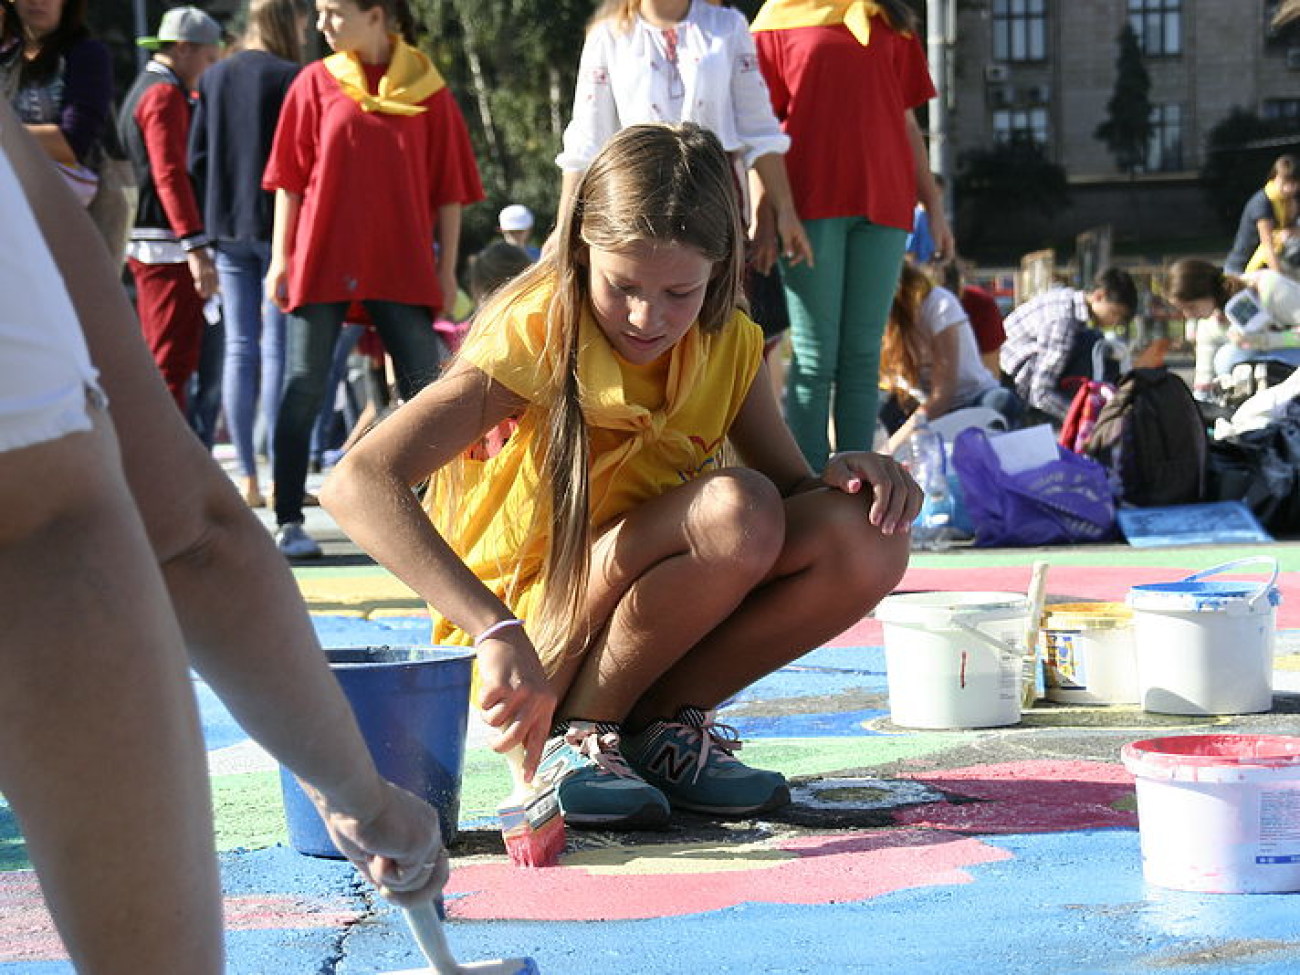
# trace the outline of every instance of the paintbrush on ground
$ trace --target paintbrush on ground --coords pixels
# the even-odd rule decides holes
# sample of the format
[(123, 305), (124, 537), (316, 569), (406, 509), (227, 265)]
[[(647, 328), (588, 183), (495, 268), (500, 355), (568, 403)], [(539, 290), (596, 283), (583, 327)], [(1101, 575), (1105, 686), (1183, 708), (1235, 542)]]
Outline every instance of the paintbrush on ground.
[(554, 866), (565, 847), (565, 825), (554, 786), (537, 786), (526, 782), (524, 777), (522, 748), (515, 748), (505, 754), (514, 785), (513, 790), (498, 809), (506, 850), (512, 863), (525, 868)]
[(414, 969), (386, 973), (386, 975), (474, 975), (540, 975), (540, 970), (533, 958), (521, 958), (478, 962), (462, 965), (457, 963), (450, 950), (433, 902), (429, 900), (423, 904), (404, 909), (404, 916), (417, 943), (429, 964), (428, 968)]
[(1021, 701), (1023, 709), (1032, 708), (1037, 698), (1037, 678), (1039, 667), (1038, 643), (1042, 617), (1046, 595), (1046, 575), (1049, 567), (1047, 561), (1035, 561), (1032, 566), (1030, 582), (1027, 595), (1029, 604), (1022, 678), (1022, 692)]

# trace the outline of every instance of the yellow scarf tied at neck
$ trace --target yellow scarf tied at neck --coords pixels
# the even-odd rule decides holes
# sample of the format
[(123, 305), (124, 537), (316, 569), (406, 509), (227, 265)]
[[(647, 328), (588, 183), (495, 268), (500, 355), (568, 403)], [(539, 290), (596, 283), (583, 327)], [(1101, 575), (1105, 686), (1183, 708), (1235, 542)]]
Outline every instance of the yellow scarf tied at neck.
[(829, 26), (843, 23), (863, 47), (870, 42), (870, 18), (881, 11), (881, 7), (872, 0), (768, 0), (757, 15), (751, 26), (751, 31), (776, 30), (814, 26)]
[(417, 115), (427, 110), (421, 103), (444, 87), (444, 80), (427, 56), (394, 35), (390, 35), (393, 44), (391, 60), (375, 94), (369, 93), (365, 72), (359, 57), (354, 52), (339, 52), (324, 59), (324, 66), (336, 80), (346, 95), (356, 101), (363, 111), (399, 115)]
[[(1291, 228), (1295, 220), (1295, 201), (1284, 195), (1271, 179), (1264, 187), (1265, 194), (1272, 206), (1275, 228), (1273, 232), (1273, 242), (1275, 253), (1279, 251), (1285, 240), (1284, 228)], [(1262, 243), (1253, 254), (1245, 269), (1250, 272), (1267, 266), (1267, 255)]]

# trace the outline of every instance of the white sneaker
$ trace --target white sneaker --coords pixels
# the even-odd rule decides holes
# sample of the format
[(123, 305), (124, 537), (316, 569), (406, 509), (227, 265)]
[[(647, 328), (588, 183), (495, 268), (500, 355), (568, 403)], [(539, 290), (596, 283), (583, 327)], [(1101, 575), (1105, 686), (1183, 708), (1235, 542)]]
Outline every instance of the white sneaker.
[(275, 538), (277, 548), (287, 559), (313, 559), (322, 557), (322, 550), (316, 542), (304, 529), (301, 522), (291, 522), (283, 525), (278, 529)]

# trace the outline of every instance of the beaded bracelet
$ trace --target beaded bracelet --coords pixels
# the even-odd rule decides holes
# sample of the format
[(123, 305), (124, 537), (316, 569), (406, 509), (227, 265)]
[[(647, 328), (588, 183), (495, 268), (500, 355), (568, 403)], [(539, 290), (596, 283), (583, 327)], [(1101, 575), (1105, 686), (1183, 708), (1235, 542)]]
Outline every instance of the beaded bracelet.
[(524, 625), (524, 621), (517, 618), (507, 618), (499, 621), (489, 626), (474, 638), (473, 645), (476, 648), (502, 630), (512, 627)]

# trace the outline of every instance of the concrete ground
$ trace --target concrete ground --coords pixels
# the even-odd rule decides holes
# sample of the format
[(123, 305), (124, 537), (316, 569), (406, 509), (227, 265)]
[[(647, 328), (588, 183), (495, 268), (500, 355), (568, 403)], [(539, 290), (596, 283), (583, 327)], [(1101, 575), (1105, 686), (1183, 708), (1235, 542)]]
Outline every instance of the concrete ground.
[[(447, 890), (448, 936), (461, 961), (530, 955), (547, 975), (866, 972), (929, 973), (1290, 973), (1300, 970), (1300, 911), (1291, 895), (1189, 894), (1148, 885), (1143, 879), (1133, 779), (1118, 760), (1125, 742), (1170, 734), (1297, 733), (1300, 681), (1300, 543), (1257, 547), (1130, 548), (1124, 545), (1045, 550), (964, 550), (916, 556), (903, 590), (1025, 591), (1033, 559), (1049, 559), (1048, 590), (1055, 598), (1121, 600), (1132, 584), (1173, 580), (1231, 559), (1267, 553), (1282, 564), (1274, 706), (1270, 714), (1201, 718), (1154, 715), (1130, 706), (1037, 705), (1012, 727), (965, 731), (915, 731), (891, 724), (881, 626), (871, 618), (743, 693), (721, 713), (746, 738), (742, 759), (785, 772), (793, 784), (794, 803), (772, 816), (728, 823), (683, 814), (666, 833), (573, 832), (559, 868), (526, 872), (507, 864), (493, 815), (508, 777), (471, 720), (451, 881)], [(227, 906), (230, 971), (239, 975), (353, 975), (420, 968), (419, 957), (395, 912), (371, 895), (342, 863), (299, 855), (288, 845), (276, 767), (238, 728), (204, 685), (196, 683), (207, 734)], [(322, 512), (307, 515), (327, 557), (295, 570), (326, 645), (421, 643), (428, 638), (424, 608), (407, 590), (355, 551)], [(0, 804), (0, 975), (42, 975), (71, 972), (42, 907), (14, 823)], [(1300, 827), (1294, 801), (1279, 830), (1300, 856)]]

